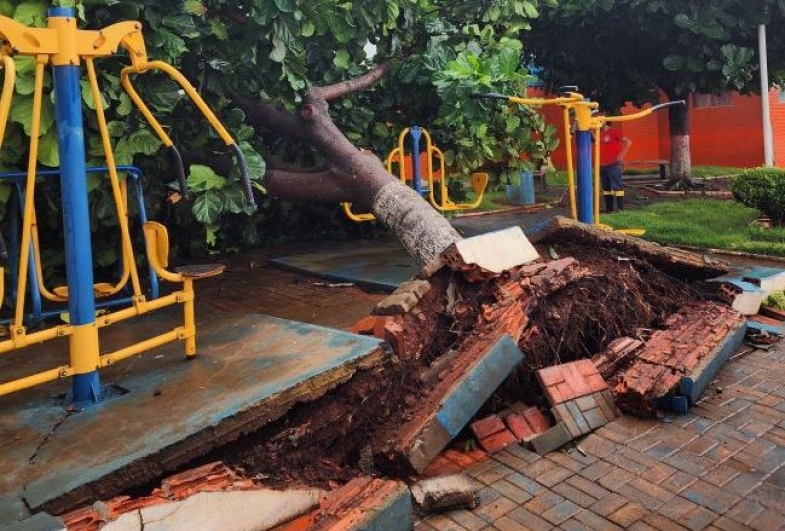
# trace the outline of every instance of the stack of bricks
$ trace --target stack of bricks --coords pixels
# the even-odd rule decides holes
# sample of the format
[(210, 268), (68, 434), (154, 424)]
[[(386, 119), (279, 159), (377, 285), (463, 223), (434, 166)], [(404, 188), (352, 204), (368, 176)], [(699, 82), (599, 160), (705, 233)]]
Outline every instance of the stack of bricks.
[(537, 372), (537, 376), (544, 390), (546, 398), (552, 407), (551, 411), (557, 421), (562, 423), (573, 440), (603, 426), (620, 415), (606, 383), (591, 360), (582, 360), (574, 362), (545, 368)]
[(615, 375), (614, 394), (621, 410), (641, 416), (652, 416), (667, 397), (685, 394), (680, 389), (684, 387), (691, 389), (691, 385), (705, 366), (720, 354), (729, 337), (737, 334), (745, 320), (735, 311), (722, 304), (711, 302), (703, 302), (686, 307), (669, 317), (663, 330), (655, 331), (642, 350), (636, 354), (632, 363)]
[(471, 428), (480, 445), (487, 453), (492, 454), (500, 451), (512, 444), (519, 443), (529, 445), (534, 438), (548, 430), (550, 425), (547, 419), (537, 407), (529, 407), (519, 402), (497, 414), (471, 423)]

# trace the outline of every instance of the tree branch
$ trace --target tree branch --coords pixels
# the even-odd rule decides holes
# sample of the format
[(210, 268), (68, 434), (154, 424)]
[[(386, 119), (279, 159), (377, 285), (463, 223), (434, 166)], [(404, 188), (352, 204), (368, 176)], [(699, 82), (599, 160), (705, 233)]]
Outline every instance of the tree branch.
[(354, 92), (362, 91), (376, 84), (380, 79), (386, 75), (389, 70), (389, 66), (387, 62), (382, 62), (362, 76), (323, 87), (313, 87), (307, 93), (306, 98), (313, 100), (323, 100), (328, 102)]
[(340, 182), (332, 171), (328, 170), (317, 173), (307, 172), (297, 172), (272, 169), (268, 169), (265, 175), (264, 185), (268, 195), (294, 201), (333, 203), (346, 202), (351, 202), (355, 200), (351, 191)]
[(230, 93), (231, 100), (246, 113), (246, 117), (252, 125), (262, 127), (279, 133), (285, 136), (300, 139), (305, 139), (306, 135), (297, 116), (276, 108), (272, 105), (252, 100), (235, 93)]

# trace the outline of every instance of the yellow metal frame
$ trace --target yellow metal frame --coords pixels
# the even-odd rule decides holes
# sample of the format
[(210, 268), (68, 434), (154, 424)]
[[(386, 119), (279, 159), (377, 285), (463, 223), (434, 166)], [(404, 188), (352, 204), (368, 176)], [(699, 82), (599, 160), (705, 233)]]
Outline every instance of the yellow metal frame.
[[(426, 164), (424, 175), (428, 183), (429, 191), (428, 199), (430, 204), (439, 211), (446, 212), (473, 209), (478, 207), (482, 202), (489, 178), (487, 173), (475, 172), (469, 177), (475, 196), (475, 201), (468, 203), (454, 203), (449, 197), (449, 193), (443, 152), (434, 145), (430, 134), (425, 128), (419, 128), (425, 139), (425, 146), (421, 154), (425, 156)], [(404, 185), (407, 181), (404, 146), (406, 137), (412, 130), (407, 127), (399, 133), (397, 146), (391, 150), (385, 162), (388, 173), (396, 175)], [(356, 222), (363, 222), (375, 220), (375, 215), (368, 213), (360, 214), (353, 212), (351, 203), (342, 203), (342, 208), (349, 219)], [(441, 202), (436, 200), (434, 182), (439, 180)], [(434, 168), (434, 158), (438, 161), (439, 178), (435, 177)], [(393, 164), (398, 164), (398, 172), (393, 171)]]
[[(128, 223), (126, 182), (119, 179), (108, 130), (93, 59), (114, 55), (120, 47), (128, 52), (132, 64), (121, 71), (122, 83), (132, 100), (166, 147), (173, 143), (132, 85), (129, 76), (155, 70), (164, 72), (179, 84), (227, 145), (234, 145), (234, 140), (189, 82), (174, 67), (159, 61), (148, 61), (140, 23), (135, 21), (117, 23), (101, 30), (78, 30), (74, 17), (49, 17), (47, 28), (30, 28), (7, 17), (0, 17), (0, 58), (5, 74), (0, 102), (0, 149), (8, 120), (15, 82), (14, 55), (35, 57), (35, 76), (30, 144), (24, 203), (16, 299), (9, 339), (0, 342), (0, 354), (6, 353), (59, 338), (69, 338), (71, 353), (70, 362), (49, 370), (0, 384), (0, 396), (57, 379), (90, 372), (173, 341), (184, 341), (186, 357), (196, 355), (196, 332), (193, 281), (195, 277), (167, 270), (168, 254), (168, 236), (164, 226), (150, 221), (144, 227), (147, 257), (157, 275), (165, 281), (182, 284), (181, 289), (148, 302), (144, 296), (138, 275)], [(41, 259), (34, 205), (35, 181), (39, 143), (45, 65), (77, 65), (85, 62), (104, 150), (121, 233), (123, 274), (117, 284), (96, 284), (97, 295), (115, 294), (131, 280), (133, 306), (101, 315), (93, 324), (77, 326), (64, 324), (29, 333), (23, 322), (31, 242), (34, 250), (33, 258), (41, 272)], [(167, 332), (115, 351), (101, 354), (99, 350), (98, 331), (102, 328), (176, 304), (183, 305), (183, 323)], [(67, 302), (67, 289), (48, 290), (39, 277), (39, 287), (43, 296), (51, 301)], [(5, 288), (0, 267), (0, 302)], [(217, 269), (211, 274), (219, 274), (222, 270)]]

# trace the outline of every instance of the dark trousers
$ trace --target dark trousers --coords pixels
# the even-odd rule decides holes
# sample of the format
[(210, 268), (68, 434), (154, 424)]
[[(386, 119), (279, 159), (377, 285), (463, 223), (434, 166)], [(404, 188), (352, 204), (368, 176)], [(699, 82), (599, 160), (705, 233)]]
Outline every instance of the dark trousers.
[(601, 184), (606, 207), (606, 212), (610, 212), (614, 211), (614, 199), (619, 210), (623, 210), (624, 206), (624, 186), (622, 180), (622, 167), (620, 163), (616, 163), (609, 165), (600, 167), (600, 172)]

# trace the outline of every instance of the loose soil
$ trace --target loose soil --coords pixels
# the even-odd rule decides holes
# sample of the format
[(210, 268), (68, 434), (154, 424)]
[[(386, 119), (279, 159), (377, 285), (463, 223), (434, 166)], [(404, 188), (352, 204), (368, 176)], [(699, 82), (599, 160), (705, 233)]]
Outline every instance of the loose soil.
[[(326, 487), (358, 476), (377, 473), (401, 477), (411, 473), (391, 452), (391, 445), (401, 429), (427, 401), (433, 381), (433, 367), (467, 346), (476, 344), (485, 331), (482, 317), (503, 298), (499, 288), (502, 278), (472, 283), (445, 269), (432, 279), (433, 286), (414, 311), (402, 318), (406, 344), (401, 357), (391, 353), (384, 365), (358, 374), (351, 380), (318, 400), (298, 406), (280, 420), (205, 457), (201, 463), (219, 459), (248, 476), (273, 487), (316, 486)], [(497, 410), (510, 401), (520, 400), (531, 405), (544, 405), (533, 375), (538, 368), (591, 356), (605, 348), (615, 338), (639, 334), (642, 329), (656, 329), (680, 307), (702, 296), (685, 284), (670, 278), (646, 262), (624, 256), (617, 251), (572, 243), (558, 246), (560, 255), (578, 257), (578, 268), (554, 281), (538, 285), (534, 281), (520, 296), (530, 321), (519, 343), (526, 360), (485, 405), (482, 412)], [(542, 256), (548, 256), (548, 245), (540, 249)]]

